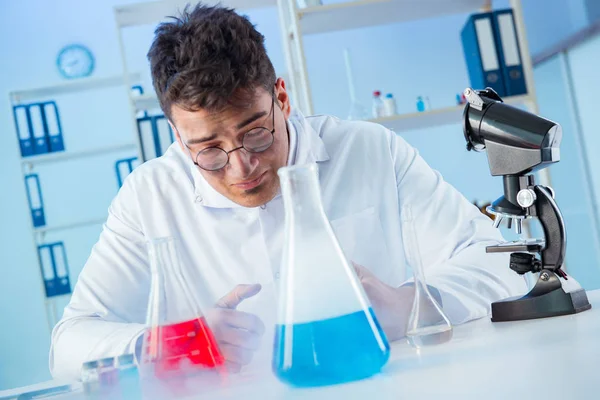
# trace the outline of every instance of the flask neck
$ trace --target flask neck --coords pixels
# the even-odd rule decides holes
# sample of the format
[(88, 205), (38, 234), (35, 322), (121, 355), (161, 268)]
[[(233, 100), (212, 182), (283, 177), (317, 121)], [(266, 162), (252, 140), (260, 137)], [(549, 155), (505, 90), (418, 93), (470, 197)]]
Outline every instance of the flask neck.
[(286, 217), (292, 224), (296, 221), (302, 221), (303, 226), (309, 227), (323, 224), (325, 214), (323, 207), (318, 178), (318, 172), (315, 163), (307, 166), (296, 166), (283, 169), (279, 172)]
[[(149, 242), (148, 247), (152, 278), (150, 296), (148, 307), (147, 326), (158, 326), (185, 321), (202, 316), (198, 302), (194, 294), (188, 285), (184, 276), (178, 251), (176, 239), (170, 237), (156, 239)], [(173, 294), (180, 293), (184, 301), (176, 301)]]

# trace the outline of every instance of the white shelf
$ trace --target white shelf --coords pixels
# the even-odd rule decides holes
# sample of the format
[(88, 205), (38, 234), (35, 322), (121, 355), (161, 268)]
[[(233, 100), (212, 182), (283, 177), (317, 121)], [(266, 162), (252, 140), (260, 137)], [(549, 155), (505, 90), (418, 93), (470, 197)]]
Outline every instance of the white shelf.
[(107, 218), (94, 218), (96, 219), (91, 219), (72, 223), (56, 225), (45, 226), (36, 228), (34, 228), (34, 233), (45, 233), (53, 231), (59, 231), (73, 229), (77, 228), (104, 224)]
[(136, 111), (140, 111), (156, 109), (160, 109), (160, 105), (157, 97), (154, 93), (154, 90), (152, 90), (152, 94), (146, 94), (132, 97), (135, 107)]
[(108, 146), (89, 150), (77, 151), (65, 151), (49, 153), (36, 156), (25, 157), (21, 159), (21, 164), (25, 165), (29, 164), (34, 165), (72, 160), (80, 158), (88, 158), (113, 153), (131, 150), (136, 150), (136, 145), (132, 144), (123, 144), (121, 145)]
[[(168, 16), (172, 16), (177, 14), (178, 10), (183, 10), (190, 0), (165, 0), (161, 1), (147, 2), (115, 7), (114, 12), (118, 27), (124, 27), (151, 24), (156, 24), (163, 20)], [(226, 6), (237, 9), (245, 9), (269, 7), (273, 7), (277, 6), (277, 0), (226, 0), (222, 1), (214, 0), (206, 0), (202, 2), (208, 5), (221, 3)]]
[[(24, 101), (37, 100), (41, 98), (90, 90), (117, 86), (125, 84), (125, 78), (122, 74), (120, 75), (98, 78), (83, 78), (67, 81), (54, 85), (42, 87), (13, 91), (10, 92), (10, 97), (14, 104), (17, 104)], [(129, 80), (132, 83), (137, 83), (140, 79), (140, 74), (131, 74)]]
[(343, 3), (309, 7), (298, 10), (298, 17), (300, 21), (300, 26), (303, 34), (312, 34), (328, 32), (408, 21), (431, 18), (445, 15), (475, 12), (486, 5), (487, 0), (357, 0)]
[[(415, 130), (446, 125), (462, 123), (462, 117), (465, 105), (457, 105), (457, 106), (435, 109), (429, 111), (401, 114), (395, 116), (378, 118), (369, 120), (370, 122), (374, 122), (383, 125), (397, 133), (405, 131)], [(522, 95), (502, 98), (505, 103), (516, 106), (525, 104), (532, 99), (526, 95)]]

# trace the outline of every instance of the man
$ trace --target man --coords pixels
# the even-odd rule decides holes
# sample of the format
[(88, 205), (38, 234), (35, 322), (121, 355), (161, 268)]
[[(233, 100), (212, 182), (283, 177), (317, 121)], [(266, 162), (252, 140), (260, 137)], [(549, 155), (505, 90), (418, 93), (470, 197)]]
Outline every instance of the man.
[[(204, 311), (231, 370), (239, 370), (259, 354), (268, 359), (272, 345), (264, 334), (271, 332), (275, 318), (275, 286), (278, 280), (283, 240), (284, 213), (277, 172), (282, 166), (315, 162), (318, 166), (324, 207), (346, 256), (357, 265), (357, 272), (381, 324), (390, 342), (404, 336), (415, 289), (406, 281), (409, 264), (404, 250), (416, 250), (402, 235), (402, 213), (410, 206), (415, 234), (429, 285), (434, 287), (453, 324), (488, 315), (490, 302), (526, 291), (524, 281), (508, 268), (506, 256), (485, 254), (485, 247), (502, 239), (487, 218), (431, 169), (403, 139), (381, 126), (365, 122), (349, 122), (326, 116), (304, 117), (291, 106), (284, 80), (277, 78), (264, 47), (264, 39), (245, 18), (226, 8), (199, 6), (158, 27), (149, 55), (154, 87), (177, 140), (161, 158), (144, 163), (129, 176), (111, 206), (103, 232), (78, 280), (71, 302), (53, 333), (50, 366), (55, 377), (77, 378), (83, 361), (140, 350), (151, 279), (145, 241), (170, 235), (179, 239), (179, 249), (188, 284), (212, 306)], [(184, 302), (181, 293), (165, 293), (170, 302)]]

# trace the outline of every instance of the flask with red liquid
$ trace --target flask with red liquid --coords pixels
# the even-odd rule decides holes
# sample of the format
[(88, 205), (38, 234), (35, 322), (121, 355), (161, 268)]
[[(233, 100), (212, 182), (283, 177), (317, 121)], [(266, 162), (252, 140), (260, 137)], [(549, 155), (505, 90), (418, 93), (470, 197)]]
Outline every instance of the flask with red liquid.
[(146, 325), (147, 329), (144, 335), (142, 353), (141, 371), (156, 378), (163, 379), (179, 378), (206, 372), (216, 372), (220, 375), (224, 370), (224, 358), (201, 310), (197, 294), (192, 291), (185, 276), (177, 248), (177, 240), (171, 237), (151, 240), (148, 244), (152, 278)]

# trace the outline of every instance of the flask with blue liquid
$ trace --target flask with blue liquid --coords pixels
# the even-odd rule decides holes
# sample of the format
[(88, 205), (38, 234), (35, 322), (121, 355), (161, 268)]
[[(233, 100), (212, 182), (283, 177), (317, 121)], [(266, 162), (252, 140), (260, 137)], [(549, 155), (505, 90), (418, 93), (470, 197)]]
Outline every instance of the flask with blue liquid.
[(389, 344), (358, 278), (342, 251), (323, 209), (316, 163), (307, 165), (293, 166), (281, 168), (278, 172), (280, 179), (285, 209), (285, 241), (282, 263), (282, 276), (279, 289), (278, 319), (276, 329), (272, 367), (275, 374), (281, 381), (296, 387), (306, 387), (327, 385), (363, 379), (378, 373), (389, 359)]

